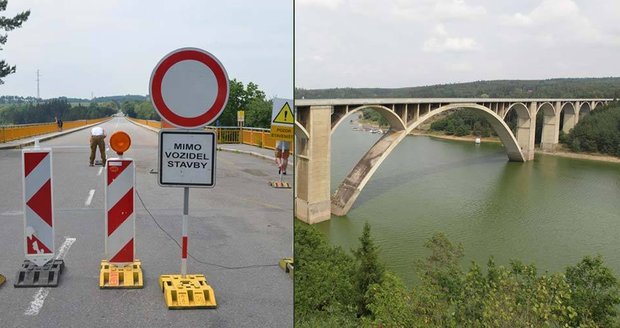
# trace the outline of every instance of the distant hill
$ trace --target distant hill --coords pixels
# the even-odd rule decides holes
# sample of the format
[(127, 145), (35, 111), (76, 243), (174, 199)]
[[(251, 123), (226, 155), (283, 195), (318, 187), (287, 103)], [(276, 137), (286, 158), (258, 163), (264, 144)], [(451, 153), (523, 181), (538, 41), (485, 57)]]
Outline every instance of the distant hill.
[(150, 99), (146, 96), (138, 95), (118, 95), (116, 96), (112, 96), (96, 97), (91, 101), (98, 102), (107, 102), (112, 101), (121, 103), (125, 101), (142, 101)]
[[(115, 102), (122, 103), (125, 101), (142, 101), (150, 99), (146, 96), (138, 95), (115, 95), (113, 96), (96, 97), (93, 99), (78, 98), (58, 97), (60, 99), (66, 99), (70, 103), (76, 103), (87, 104), (91, 102), (98, 103), (111, 102)], [(12, 96), (9, 95), (5, 96), (0, 96), (0, 104), (20, 104), (29, 103), (42, 102), (55, 98), (43, 99), (38, 99), (35, 97), (30, 97)]]
[(499, 80), (435, 85), (415, 87), (395, 88), (342, 88), (320, 89), (309, 89), (295, 88), (295, 99), (361, 98), (429, 98), (436, 97), (447, 98), (462, 97), (467, 98), (471, 97), (510, 98), (620, 98), (620, 77), (609, 77), (607, 78), (569, 78), (538, 80)]
[(33, 97), (29, 97), (11, 96), (0, 96), (0, 104), (20, 104), (25, 103), (36, 102), (37, 98)]

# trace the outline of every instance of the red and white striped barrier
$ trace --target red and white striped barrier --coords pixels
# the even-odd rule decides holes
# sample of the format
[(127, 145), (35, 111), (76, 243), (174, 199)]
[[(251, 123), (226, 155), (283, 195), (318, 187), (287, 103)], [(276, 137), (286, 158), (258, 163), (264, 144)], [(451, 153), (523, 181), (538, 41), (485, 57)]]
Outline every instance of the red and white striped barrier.
[(105, 230), (106, 234), (105, 243), (105, 257), (111, 263), (117, 264), (134, 262), (135, 246), (134, 242), (135, 234), (135, 218), (134, 205), (135, 167), (133, 159), (108, 159), (106, 163), (106, 186), (105, 191), (106, 219)]
[(53, 200), (52, 181), (52, 154), (51, 149), (47, 148), (35, 149), (25, 149), (22, 151), (23, 175), (24, 231), (24, 250), (26, 259), (31, 261), (38, 266), (42, 266), (54, 257), (54, 248)]

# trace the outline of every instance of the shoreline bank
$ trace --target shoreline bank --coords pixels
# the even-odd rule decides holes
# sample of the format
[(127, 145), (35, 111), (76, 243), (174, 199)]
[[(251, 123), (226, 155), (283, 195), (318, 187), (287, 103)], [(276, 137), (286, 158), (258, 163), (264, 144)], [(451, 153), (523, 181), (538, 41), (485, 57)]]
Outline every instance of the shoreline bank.
[[(620, 158), (608, 155), (588, 153), (575, 153), (563, 147), (553, 152), (536, 149), (536, 153), (554, 156), (577, 159), (581, 159), (605, 162), (614, 163), (620, 163)], [(434, 138), (456, 141), (470, 142), (474, 142), (476, 138), (475, 136), (467, 136), (457, 137), (457, 136), (429, 133), (422, 131), (415, 131), (409, 135), (420, 136), (426, 136)], [(489, 138), (481, 138), (481, 142), (490, 143), (502, 143), (499, 139), (495, 137)]]
[[(580, 159), (620, 164), (620, 158), (608, 155), (593, 153), (577, 153), (570, 151), (560, 144), (560, 148), (552, 152), (539, 149), (535, 149), (536, 153), (540, 154), (563, 157), (567, 158)], [(469, 135), (467, 136), (460, 136), (448, 135), (421, 130), (415, 130), (409, 135), (416, 136), (425, 136), (433, 138), (455, 141), (468, 142), (474, 142), (477, 137)], [(359, 122), (362, 127), (366, 129), (370, 128), (373, 129), (382, 129), (379, 125), (366, 121), (362, 122)], [(501, 143), (498, 137), (480, 137), (482, 143)]]

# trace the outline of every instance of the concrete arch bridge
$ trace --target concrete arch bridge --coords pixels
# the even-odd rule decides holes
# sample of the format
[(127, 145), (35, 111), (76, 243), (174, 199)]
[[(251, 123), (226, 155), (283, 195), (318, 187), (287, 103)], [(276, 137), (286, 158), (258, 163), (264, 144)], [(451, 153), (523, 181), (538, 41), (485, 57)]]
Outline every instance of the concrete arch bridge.
[[(573, 128), (580, 118), (599, 107), (611, 101), (611, 99), (539, 99), (449, 98), (434, 99), (430, 98), (398, 98), (396, 99), (308, 99), (295, 100), (296, 114), (296, 164), (295, 213), (297, 217), (309, 223), (314, 223), (329, 219), (332, 213), (339, 216), (346, 215), (362, 190), (377, 169), (399, 143), (413, 130), (430, 118), (445, 111), (468, 108), (473, 109), (482, 114), (490, 124), (501, 140), (509, 160), (523, 162), (534, 159), (535, 130), (537, 114), (542, 112), (543, 126), (541, 142), (541, 149), (553, 151), (558, 143), (560, 127), (566, 132)], [(330, 194), (330, 171), (331, 135), (336, 128), (351, 115), (364, 109), (373, 109), (382, 115), (390, 124), (390, 129), (372, 146), (341, 183), (334, 194)], [(516, 135), (512, 132), (504, 120), (511, 111), (516, 112), (517, 122)], [(560, 122), (562, 112), (564, 121)]]

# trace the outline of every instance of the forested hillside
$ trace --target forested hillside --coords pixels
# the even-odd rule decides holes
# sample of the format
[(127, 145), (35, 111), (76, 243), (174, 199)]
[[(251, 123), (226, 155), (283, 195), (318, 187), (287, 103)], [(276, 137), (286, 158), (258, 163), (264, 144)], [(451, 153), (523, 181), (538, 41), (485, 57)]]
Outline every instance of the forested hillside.
[[(314, 90), (296, 89), (296, 99), (335, 98), (348, 98), (431, 97), (464, 97), (519, 98), (620, 98), (620, 78), (612, 77), (608, 78), (576, 78), (541, 80), (510, 80), (488, 81), (392, 89), (367, 88), (318, 89)], [(620, 104), (614, 103), (594, 111), (579, 122), (569, 134), (561, 133), (560, 142), (566, 144), (572, 151), (601, 153), (620, 157)], [(470, 135), (486, 137), (495, 135), (487, 121), (479, 114), (472, 110), (459, 110), (439, 117), (431, 123), (430, 129), (450, 135), (463, 136)], [(387, 121), (374, 111), (368, 110), (363, 113), (363, 119), (374, 121), (381, 125), (387, 125)], [(538, 114), (536, 133), (536, 144), (540, 142), (542, 126), (542, 113)], [(506, 118), (507, 123), (513, 130), (517, 119), (513, 115)]]
[(353, 88), (311, 89), (295, 88), (295, 99), (357, 98), (398, 98), (407, 97), (418, 98), (441, 97), (484, 97), (499, 98), (503, 97), (516, 98), (545, 98), (549, 97), (578, 98), (602, 97), (607, 98), (620, 98), (620, 77), (611, 77), (607, 78), (571, 78), (540, 80), (505, 80), (483, 81), (400, 88)]
[[(272, 101), (265, 98), (265, 94), (256, 83), (250, 82), (244, 85), (243, 82), (232, 79), (230, 83), (229, 99), (223, 112), (216, 122), (211, 125), (228, 126), (237, 126), (237, 111), (241, 110), (245, 110), (245, 126), (250, 127), (269, 128), (271, 123)], [(150, 99), (136, 99), (126, 98), (120, 105), (121, 110), (128, 116), (136, 118), (154, 120), (160, 120), (159, 116), (154, 109)], [(106, 98), (113, 100), (111, 96)]]
[[(86, 99), (61, 97), (61, 98), (44, 100), (31, 97), (9, 96), (0, 96), (0, 124), (22, 124), (51, 122), (57, 117), (65, 121), (76, 119), (90, 118), (108, 116), (120, 110), (128, 116), (134, 118), (153, 120), (160, 120), (159, 116), (154, 109), (149, 96), (132, 95), (111, 96), (97, 97), (90, 100)], [(233, 78), (230, 82), (229, 100), (221, 116), (211, 125), (228, 126), (237, 126), (237, 111), (245, 110), (245, 126), (252, 127), (269, 128), (271, 122), (272, 100), (266, 98), (265, 94), (256, 83), (251, 82), (245, 84)]]
[(117, 111), (111, 103), (103, 104), (91, 103), (87, 106), (80, 105), (72, 106), (66, 98), (57, 98), (38, 103), (27, 103), (7, 105), (4, 107), (0, 108), (0, 124), (4, 125), (54, 122), (56, 118), (66, 121), (99, 118), (109, 116), (117, 112)]

